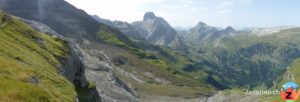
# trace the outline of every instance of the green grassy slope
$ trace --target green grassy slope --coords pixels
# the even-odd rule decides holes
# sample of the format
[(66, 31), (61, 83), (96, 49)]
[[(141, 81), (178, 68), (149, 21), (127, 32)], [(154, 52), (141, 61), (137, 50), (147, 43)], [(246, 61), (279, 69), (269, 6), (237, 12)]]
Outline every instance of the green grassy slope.
[[(295, 78), (295, 82), (299, 85), (300, 85), (300, 58), (296, 59), (293, 61), (294, 62), (290, 64), (288, 69), (285, 74), (286, 76), (287, 74), (288, 73)], [(280, 96), (279, 95), (275, 97), (273, 96), (274, 97), (269, 96), (265, 97), (261, 97), (261, 99), (259, 100), (266, 101), (275, 101), (275, 100), (280, 102), (281, 100)], [(278, 83), (278, 87), (276, 88), (280, 89), (283, 84), (287, 82), (292, 81), (287, 79), (288, 78), (283, 78), (283, 80), (282, 80)], [(299, 100), (295, 102), (300, 102), (300, 100)]]
[[(199, 91), (204, 93), (208, 92), (206, 90), (210, 90), (210, 88), (206, 89), (208, 85), (203, 85), (199, 84), (199, 80), (188, 77), (185, 76), (175, 70), (175, 67), (179, 67), (183, 66), (182, 60), (170, 61), (172, 60), (167, 61), (166, 59), (161, 56), (146, 52), (145, 49), (139, 48), (135, 46), (135, 44), (120, 32), (116, 30), (102, 24), (98, 23), (93, 19), (89, 15), (83, 11), (78, 9), (73, 6), (62, 0), (52, 0), (48, 2), (43, 2), (44, 13), (42, 17), (40, 16), (40, 12), (37, 8), (40, 6), (36, 2), (42, 0), (9, 0), (5, 2), (5, 6), (1, 7), (5, 11), (17, 16), (27, 19), (29, 19), (41, 22), (49, 26), (59, 33), (72, 38), (85, 38), (91, 42), (97, 42), (93, 48), (97, 46), (103, 46), (103, 48), (97, 50), (101, 51), (107, 48), (109, 48), (105, 51), (113, 54), (108, 57), (115, 56), (123, 54), (119, 56), (126, 56), (126, 61), (132, 62), (125, 66), (129, 70), (136, 71), (137, 73), (150, 72), (156, 76), (170, 81), (170, 85), (160, 85), (160, 83), (154, 83), (154, 79), (149, 79), (147, 85), (143, 85), (137, 84), (138, 90), (143, 90), (147, 91), (148, 85), (151, 87), (161, 87), (157, 89), (179, 90), (184, 93), (185, 89), (189, 90), (193, 94), (198, 94)], [(113, 47), (117, 46), (121, 48), (116, 50), (109, 49)], [(178, 94), (171, 91), (167, 91), (172, 97), (172, 94)], [(185, 87), (204, 87), (202, 88), (187, 88)], [(36, 62), (44, 65), (45, 62)], [(103, 42), (106, 44), (102, 45), (98, 42)], [(205, 89), (204, 91), (195, 89)], [(186, 97), (191, 94), (185, 94)], [(51, 60), (55, 62), (55, 58)], [(120, 76), (120, 78), (124, 78), (124, 76)], [(169, 88), (165, 88), (166, 86), (170, 86)], [(112, 45), (110, 46), (104, 46), (105, 45)], [(48, 55), (42, 55), (47, 57)], [(23, 59), (26, 61), (29, 59)], [(51, 62), (49, 66), (52, 66)], [(154, 90), (153, 93), (158, 90)], [(30, 39), (32, 43), (32, 39)], [(134, 59), (131, 57), (135, 57)]]
[(74, 86), (65, 78), (61, 75), (60, 75), (55, 67), (59, 63), (56, 57), (66, 58), (68, 53), (68, 49), (66, 46), (66, 42), (40, 33), (34, 30), (30, 27), (22, 22), (0, 11), (0, 82), (0, 101), (46, 101), (75, 101), (75, 97), (76, 95)]
[[(102, 45), (101, 46), (107, 46), (106, 48), (110, 48), (113, 46), (116, 46), (122, 49), (117, 50), (113, 49), (107, 49), (107, 52), (115, 53), (109, 56), (121, 56), (126, 57), (127, 62), (137, 64), (132, 67), (139, 67), (144, 71), (148, 71), (154, 74), (155, 76), (163, 78), (171, 81), (172, 85), (169, 85), (170, 89), (181, 89), (180, 85), (181, 86), (188, 86), (189, 88), (182, 88), (189, 92), (190, 87), (199, 87), (194, 89), (190, 94), (183, 95), (186, 96), (199, 93), (199, 91), (203, 91), (200, 93), (208, 93), (212, 92), (213, 88), (208, 85), (204, 85), (202, 80), (196, 79), (193, 77), (182, 72), (182, 68), (189, 63), (188, 59), (184, 56), (168, 48), (162, 48), (157, 46), (149, 45), (143, 45), (143, 47), (137, 46), (138, 42), (135, 43), (133, 42), (125, 36), (121, 34), (118, 30), (114, 29), (104, 26), (102, 26), (100, 31), (97, 34), (97, 38), (104, 42), (104, 43), (112, 46)], [(157, 89), (160, 85), (137, 84), (135, 86), (141, 89), (139, 91), (143, 90), (147, 87), (152, 88), (156, 87)], [(170, 92), (170, 94), (176, 94), (171, 91), (166, 91), (167, 88), (162, 88), (166, 90), (162, 90), (162, 91)], [(137, 71), (141, 69), (139, 69), (130, 68), (131, 71)], [(131, 67), (133, 65), (128, 65), (124, 67)], [(105, 48), (103, 47), (98, 50), (104, 50)], [(154, 82), (150, 80), (149, 83)], [(133, 55), (136, 58), (132, 58)], [(162, 85), (160, 87), (166, 87)], [(201, 90), (195, 90), (197, 89), (203, 89)], [(122, 53), (122, 55), (118, 54)], [(120, 76), (121, 78), (124, 76)], [(184, 93), (186, 92), (181, 91)]]
[[(247, 35), (239, 35), (227, 37), (220, 39), (218, 43), (213, 42), (208, 44), (204, 46), (195, 46), (196, 51), (195, 59), (198, 57), (199, 64), (192, 66), (197, 69), (192, 68), (187, 70), (188, 74), (196, 76), (200, 75), (199, 76), (203, 75), (203, 71), (210, 73), (215, 81), (213, 84), (219, 85), (217, 84), (228, 81), (224, 85), (231, 85), (228, 90), (221, 91), (227, 94), (229, 94), (224, 97), (235, 99), (235, 98), (229, 96), (236, 94), (240, 95), (236, 100), (242, 99), (247, 100), (247, 98), (259, 102), (282, 102), (279, 95), (249, 96), (245, 96), (243, 89), (256, 90), (271, 90), (280, 89), (285, 82), (292, 81), (285, 78), (289, 72), (291, 76), (295, 78), (297, 84), (300, 85), (300, 29), (298, 28), (291, 29), (283, 30), (274, 34), (265, 36)], [(274, 82), (276, 83), (276, 87), (274, 86)]]
[(277, 33), (265, 36), (258, 36), (251, 34), (244, 34), (233, 36), (229, 36), (207, 44), (202, 46), (195, 46), (196, 53), (189, 56), (197, 56), (192, 59), (196, 59), (198, 63), (194, 64), (192, 67), (188, 67), (183, 70), (187, 71), (190, 74), (198, 76), (204, 72), (208, 73), (210, 77), (208, 82), (215, 85), (217, 87), (223, 88), (246, 87), (254, 88), (258, 86), (268, 87), (272, 87), (272, 83), (276, 78), (284, 73), (285, 69), (292, 61), (300, 56), (300, 28), (295, 28), (293, 29), (289, 29), (278, 32)]

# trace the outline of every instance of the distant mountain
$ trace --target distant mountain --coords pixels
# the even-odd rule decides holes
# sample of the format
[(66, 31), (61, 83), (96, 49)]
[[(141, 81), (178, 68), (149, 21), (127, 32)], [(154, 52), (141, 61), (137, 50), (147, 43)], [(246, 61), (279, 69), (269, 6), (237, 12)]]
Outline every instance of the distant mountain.
[(174, 26), (176, 27), (172, 27), (176, 30), (188, 30), (192, 28), (193, 27), (186, 27), (178, 26)]
[(202, 22), (199, 22), (196, 26), (191, 29), (190, 30), (190, 34), (186, 35), (188, 36), (192, 36), (190, 37), (195, 38), (200, 41), (203, 39), (207, 39), (212, 36), (219, 31), (217, 28), (210, 26)]
[(107, 19), (100, 18), (99, 16), (95, 15), (92, 16), (92, 17), (99, 22), (107, 25), (113, 28), (117, 29), (122, 32), (122, 33), (128, 37), (133, 39), (134, 40), (144, 40), (144, 39), (134, 27), (130, 24), (126, 22), (118, 21), (111, 21)]
[(209, 72), (211, 74), (207, 76), (207, 82), (212, 84), (219, 88), (237, 87), (235, 85), (247, 87), (255, 87), (257, 86), (272, 87), (272, 82), (278, 80), (276, 76), (281, 76), (284, 71), (285, 73), (286, 67), (290, 64), (297, 58), (300, 57), (299, 37), (299, 28), (282, 27), (278, 28), (268, 28), (237, 31), (230, 26), (224, 29), (219, 29), (215, 27), (209, 26), (204, 23), (200, 22), (199, 24), (184, 34), (185, 42), (188, 43), (195, 53), (190, 53), (192, 54), (188, 56), (196, 57), (193, 59), (198, 59), (198, 63), (192, 66), (188, 66), (183, 70), (194, 73), (195, 72), (202, 73), (201, 71)]
[(188, 50), (186, 49), (186, 45), (182, 42), (182, 39), (177, 33), (164, 19), (160, 17), (156, 17), (154, 13), (152, 12), (146, 12), (144, 16), (144, 17), (143, 21), (138, 21), (131, 24), (127, 23), (128, 22), (116, 21), (111, 21), (107, 19), (100, 18), (100, 17), (95, 15), (93, 16), (92, 17), (101, 23), (105, 24), (119, 30), (128, 37), (133, 39), (136, 40), (145, 41), (154, 45), (168, 47), (181, 51)]
[(254, 28), (249, 30), (249, 33), (252, 34), (259, 36), (265, 36), (280, 32), (280, 31), (289, 29), (293, 28), (297, 28), (296, 27), (290, 26), (279, 26), (281, 27), (276, 27), (262, 28)]
[(154, 13), (152, 12), (146, 12), (144, 15), (143, 21), (141, 21), (133, 22), (132, 24), (137, 30), (141, 35), (143, 37), (149, 42), (155, 45), (171, 47), (171, 48), (183, 51), (184, 49), (185, 51), (187, 47), (186, 46), (179, 35), (177, 33), (164, 19), (160, 17), (156, 17)]
[[(207, 43), (223, 37), (228, 36), (234, 35), (236, 31), (231, 27), (230, 26), (224, 29), (220, 29), (216, 27), (210, 26), (202, 22), (199, 22), (197, 25), (189, 30), (184, 34), (181, 33), (181, 37), (182, 35), (186, 40), (187, 42), (202, 43)], [(183, 32), (182, 29), (181, 32)]]
[(114, 22), (108, 19), (100, 18), (99, 16), (95, 15), (91, 15), (91, 17), (92, 17), (99, 22), (112, 27), (114, 26)]

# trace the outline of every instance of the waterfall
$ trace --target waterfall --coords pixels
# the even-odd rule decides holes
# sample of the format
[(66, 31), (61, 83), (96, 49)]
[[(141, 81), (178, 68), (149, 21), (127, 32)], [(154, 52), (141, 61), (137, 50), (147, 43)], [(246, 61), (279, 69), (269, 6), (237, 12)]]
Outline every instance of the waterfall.
[(44, 17), (45, 7), (45, 2), (49, 1), (47, 0), (37, 0), (38, 14), (40, 20), (43, 21), (44, 21)]

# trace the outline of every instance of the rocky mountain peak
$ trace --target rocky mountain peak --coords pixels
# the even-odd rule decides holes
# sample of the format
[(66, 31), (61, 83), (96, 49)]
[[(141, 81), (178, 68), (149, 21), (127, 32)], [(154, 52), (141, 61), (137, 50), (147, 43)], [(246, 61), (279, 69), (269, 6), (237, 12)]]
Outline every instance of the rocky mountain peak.
[(199, 21), (201, 22), (197, 22), (199, 23), (195, 26), (200, 27), (207, 26), (207, 24), (204, 24), (206, 23)]
[(235, 32), (235, 30), (230, 26), (229, 26), (225, 28), (225, 31), (231, 32)]
[(152, 19), (156, 18), (155, 14), (152, 12), (147, 12), (144, 14), (144, 17), (143, 21), (145, 21), (149, 19)]
[(183, 52), (187, 51), (186, 46), (183, 42), (181, 38), (179, 37), (177, 33), (166, 20), (163, 19), (165, 18), (154, 16), (156, 15), (152, 12), (146, 12), (144, 15), (143, 21), (141, 21), (133, 22), (132, 25), (139, 33), (141, 35), (150, 43), (154, 45), (164, 46), (169, 47), (175, 49), (179, 51), (183, 51)]

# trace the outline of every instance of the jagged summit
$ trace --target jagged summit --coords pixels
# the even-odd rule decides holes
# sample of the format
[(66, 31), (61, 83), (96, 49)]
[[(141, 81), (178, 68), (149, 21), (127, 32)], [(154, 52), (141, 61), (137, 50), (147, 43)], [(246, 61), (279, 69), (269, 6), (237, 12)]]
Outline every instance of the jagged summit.
[(132, 23), (133, 26), (146, 40), (152, 44), (162, 46), (166, 46), (175, 49), (179, 51), (186, 51), (186, 46), (182, 41), (182, 40), (178, 35), (177, 33), (171, 26), (164, 18), (155, 16), (156, 15), (152, 12), (146, 12), (144, 15), (143, 21), (139, 21)]
[(196, 25), (198, 27), (207, 26), (207, 24), (203, 22), (199, 21), (201, 22), (197, 22), (199, 23)]
[(145, 21), (149, 19), (153, 19), (156, 18), (155, 14), (152, 12), (146, 12), (144, 15), (143, 21)]
[(235, 30), (230, 26), (229, 26), (225, 28), (225, 31), (231, 32), (235, 32)]

